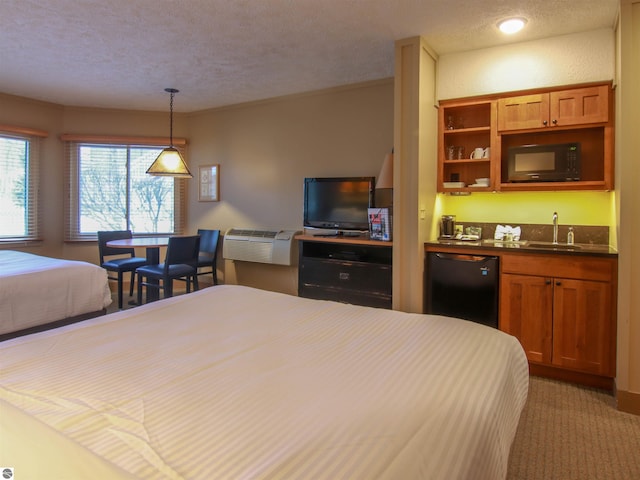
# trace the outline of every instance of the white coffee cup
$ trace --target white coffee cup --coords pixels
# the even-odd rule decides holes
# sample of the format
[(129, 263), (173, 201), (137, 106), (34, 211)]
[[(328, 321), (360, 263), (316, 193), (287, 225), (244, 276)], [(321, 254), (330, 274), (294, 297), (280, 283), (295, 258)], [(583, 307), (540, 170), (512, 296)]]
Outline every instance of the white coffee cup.
[(488, 158), (488, 148), (476, 147), (472, 152), (470, 156), (470, 159), (475, 159)]
[(484, 150), (483, 157), (481, 158), (489, 158), (490, 156), (490, 147), (486, 147)]

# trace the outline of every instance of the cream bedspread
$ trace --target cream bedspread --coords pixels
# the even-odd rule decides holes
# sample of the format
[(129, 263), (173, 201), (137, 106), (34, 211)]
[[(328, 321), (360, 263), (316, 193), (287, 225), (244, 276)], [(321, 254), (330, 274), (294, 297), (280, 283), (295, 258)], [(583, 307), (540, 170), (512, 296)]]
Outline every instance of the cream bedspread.
[(112, 301), (106, 271), (100, 267), (86, 262), (65, 260), (41, 256), (18, 251), (0, 250), (0, 334), (11, 332), (91, 312), (99, 311), (107, 307)]
[[(37, 468), (63, 468), (67, 479), (81, 478), (88, 467), (107, 472), (103, 478), (194, 479), (504, 479), (509, 451), (528, 390), (528, 365), (517, 339), (479, 324), (443, 317), (405, 313), (306, 299), (239, 286), (221, 285), (70, 326), (4, 342), (0, 347), (0, 465), (15, 468), (15, 478), (27, 478)], [(32, 445), (39, 429), (45, 432), (46, 444)]]

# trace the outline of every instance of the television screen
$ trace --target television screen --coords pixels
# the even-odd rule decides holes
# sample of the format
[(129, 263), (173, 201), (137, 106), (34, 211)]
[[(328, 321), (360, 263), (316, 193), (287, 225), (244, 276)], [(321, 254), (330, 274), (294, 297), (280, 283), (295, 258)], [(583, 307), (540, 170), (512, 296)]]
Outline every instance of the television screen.
[(368, 230), (368, 208), (374, 205), (374, 199), (375, 177), (329, 177), (325, 178), (304, 178), (304, 227), (310, 227), (343, 230)]

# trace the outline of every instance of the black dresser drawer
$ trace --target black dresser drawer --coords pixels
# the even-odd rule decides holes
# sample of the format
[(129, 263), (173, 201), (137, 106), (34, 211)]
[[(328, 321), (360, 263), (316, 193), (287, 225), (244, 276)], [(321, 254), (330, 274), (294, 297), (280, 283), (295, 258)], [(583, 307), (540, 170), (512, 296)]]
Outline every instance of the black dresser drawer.
[(319, 286), (391, 295), (391, 280), (392, 270), (390, 265), (372, 264), (334, 260), (329, 260), (314, 258), (305, 258), (299, 266), (303, 271), (303, 285), (308, 286)]
[(368, 292), (360, 290), (352, 290), (340, 288), (336, 288), (327, 286), (305, 285), (300, 288), (299, 295), (303, 297), (322, 300), (330, 300), (357, 305), (367, 306), (390, 309), (392, 308), (392, 298), (391, 294), (385, 294), (372, 292)]

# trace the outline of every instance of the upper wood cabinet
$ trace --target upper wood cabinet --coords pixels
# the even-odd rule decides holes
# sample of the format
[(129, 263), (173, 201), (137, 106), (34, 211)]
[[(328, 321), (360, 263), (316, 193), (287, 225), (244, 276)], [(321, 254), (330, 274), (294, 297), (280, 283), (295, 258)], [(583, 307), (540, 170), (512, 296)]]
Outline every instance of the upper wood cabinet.
[[(463, 193), (481, 191), (610, 190), (614, 188), (614, 145), (612, 88), (610, 82), (522, 92), (510, 95), (506, 94), (440, 101), (439, 106), (437, 188), (439, 192)], [(575, 142), (581, 144), (581, 175), (579, 181), (547, 182), (510, 182), (508, 174), (508, 156), (510, 148), (532, 144), (560, 144)], [(479, 157), (470, 155), (475, 148), (485, 149), (486, 154)], [(476, 185), (477, 178), (490, 178), (488, 186)]]
[(503, 98), (498, 99), (498, 128), (500, 132), (519, 130), (547, 128), (582, 125), (609, 122), (609, 89), (607, 85), (594, 86)]
[(498, 99), (498, 131), (516, 130), (540, 128), (548, 125), (549, 117), (549, 94), (536, 94), (505, 98)]

